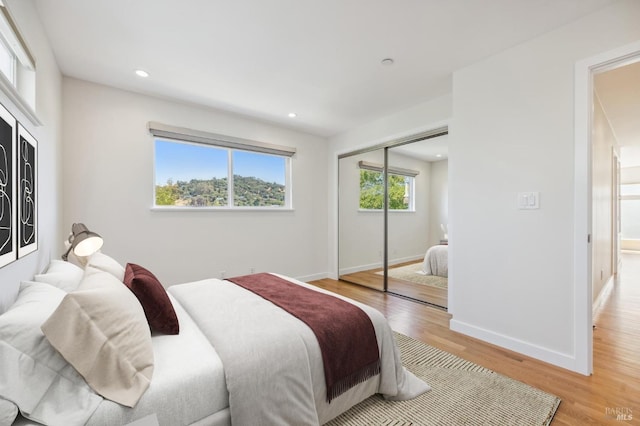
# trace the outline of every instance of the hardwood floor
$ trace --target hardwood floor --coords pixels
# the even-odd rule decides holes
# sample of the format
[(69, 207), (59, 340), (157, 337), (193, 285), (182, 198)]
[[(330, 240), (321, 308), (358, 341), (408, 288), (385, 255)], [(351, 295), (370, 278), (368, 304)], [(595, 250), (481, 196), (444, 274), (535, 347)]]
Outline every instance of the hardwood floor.
[[(609, 295), (594, 318), (594, 372), (592, 376), (585, 376), (565, 370), (454, 332), (449, 329), (449, 314), (441, 310), (349, 283), (327, 279), (311, 282), (316, 285), (370, 305), (381, 311), (387, 318), (392, 328), (397, 331), (558, 396), (562, 401), (551, 425), (614, 425), (629, 424), (640, 425), (640, 254), (624, 253), (620, 275)], [(627, 418), (615, 418), (619, 414)]]
[[(447, 289), (444, 289), (431, 286), (423, 285), (400, 279), (388, 277), (388, 288), (391, 292), (439, 306), (446, 310), (447, 307)], [(357, 284), (382, 291), (384, 286), (383, 276), (377, 273), (383, 270), (381, 268), (368, 270), (349, 274), (341, 275), (341, 280)], [(411, 261), (394, 265), (394, 267), (406, 266), (417, 262)]]

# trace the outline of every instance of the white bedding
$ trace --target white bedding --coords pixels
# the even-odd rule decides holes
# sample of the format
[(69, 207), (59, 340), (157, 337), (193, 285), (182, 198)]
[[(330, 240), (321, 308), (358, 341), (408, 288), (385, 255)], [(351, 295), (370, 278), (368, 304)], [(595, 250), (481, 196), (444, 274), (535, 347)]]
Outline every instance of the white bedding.
[(448, 245), (437, 245), (429, 248), (425, 255), (423, 263), (423, 273), (426, 275), (435, 275), (443, 277), (448, 277)]
[(169, 295), (179, 320), (180, 330), (179, 335), (153, 335), (152, 340), (155, 362), (154, 374), (149, 388), (135, 407), (131, 409), (108, 400), (103, 400), (89, 420), (86, 426), (101, 425), (123, 425), (150, 414), (155, 413), (161, 425), (188, 425), (228, 407), (228, 396), (225, 384), (223, 367), (219, 356), (181, 305)]
[[(369, 315), (375, 328), (382, 364), (381, 373), (358, 385), (328, 403), (321, 355), (315, 335), (305, 324), (268, 301), (232, 283), (213, 279), (170, 287), (168, 291), (180, 324), (180, 335), (154, 335), (152, 339), (155, 367), (151, 385), (134, 408), (125, 407), (108, 400), (101, 400), (86, 424), (90, 426), (103, 425), (124, 425), (154, 413), (160, 425), (229, 426), (233, 420), (233, 426), (271, 424), (317, 425), (328, 421), (375, 393), (382, 393), (389, 399), (399, 400), (412, 398), (430, 389), (428, 385), (404, 369), (390, 328), (382, 314), (373, 308), (321, 289), (281, 276), (299, 285), (333, 295), (356, 305)], [(33, 425), (37, 423), (19, 417), (13, 425)]]
[[(124, 425), (151, 414), (156, 414), (160, 426), (195, 425), (229, 425), (228, 398), (224, 377), (224, 372), (221, 360), (204, 335), (178, 302), (170, 297), (180, 324), (180, 335), (153, 335), (152, 340), (155, 362), (154, 374), (150, 386), (134, 408), (129, 408), (103, 398), (87, 422), (86, 426)], [(19, 417), (14, 426), (38, 425), (38, 423)]]
[[(381, 393), (391, 399), (408, 399), (426, 391), (430, 388), (402, 367), (398, 350), (391, 330), (381, 313), (372, 308), (334, 294), (358, 306), (369, 315), (375, 328), (381, 355), (382, 368), (380, 374), (351, 389), (330, 403), (326, 403), (326, 389), (321, 355), (315, 335), (304, 323), (253, 293), (231, 283), (213, 279), (170, 287), (169, 291), (189, 313), (219, 353), (224, 363), (233, 426), (242, 425), (281, 424), (314, 425), (325, 423), (359, 402), (376, 393)], [(280, 276), (297, 284), (319, 291), (332, 294), (289, 278)]]

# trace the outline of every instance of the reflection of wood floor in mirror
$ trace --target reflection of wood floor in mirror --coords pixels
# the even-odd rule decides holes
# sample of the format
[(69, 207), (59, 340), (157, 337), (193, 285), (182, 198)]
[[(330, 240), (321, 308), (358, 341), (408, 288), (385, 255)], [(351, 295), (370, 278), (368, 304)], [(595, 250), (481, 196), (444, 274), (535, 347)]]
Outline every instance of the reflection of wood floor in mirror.
[[(417, 284), (409, 281), (397, 279), (390, 277), (388, 279), (388, 292), (418, 300), (447, 309), (447, 288), (443, 289), (430, 286)], [(349, 282), (382, 291), (383, 289), (383, 276), (378, 274), (383, 268), (378, 268), (349, 274), (341, 275), (340, 280)], [(412, 264), (417, 262), (413, 261), (394, 265), (393, 267), (403, 266)]]

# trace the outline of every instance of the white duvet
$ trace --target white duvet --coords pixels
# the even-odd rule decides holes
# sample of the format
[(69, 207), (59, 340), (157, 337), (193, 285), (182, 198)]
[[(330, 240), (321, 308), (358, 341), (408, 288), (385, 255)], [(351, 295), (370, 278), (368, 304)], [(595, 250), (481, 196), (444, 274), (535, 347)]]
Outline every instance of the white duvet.
[(425, 255), (423, 263), (423, 273), (426, 275), (435, 275), (443, 277), (448, 277), (448, 245), (437, 245), (429, 248)]
[(429, 390), (429, 386), (402, 367), (399, 353), (391, 329), (382, 314), (373, 308), (289, 278), (281, 277), (316, 291), (328, 293), (354, 304), (368, 314), (375, 328), (382, 365), (380, 374), (355, 387), (328, 403), (320, 350), (315, 336), (309, 327), (280, 308), (249, 291), (229, 282), (212, 279), (170, 287), (168, 291), (177, 299), (209, 340), (222, 360), (227, 388), (232, 422), (234, 426), (283, 424), (314, 425), (325, 423), (375, 393), (382, 393), (386, 398), (397, 400), (409, 399)]

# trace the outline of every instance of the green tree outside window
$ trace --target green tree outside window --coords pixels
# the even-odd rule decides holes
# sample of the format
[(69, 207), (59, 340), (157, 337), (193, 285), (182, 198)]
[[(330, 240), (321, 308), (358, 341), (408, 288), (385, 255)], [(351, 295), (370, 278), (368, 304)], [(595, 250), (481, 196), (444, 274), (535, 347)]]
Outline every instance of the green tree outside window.
[[(360, 198), (359, 205), (360, 209), (377, 210), (383, 209), (384, 205), (384, 183), (383, 172), (361, 169), (360, 172)], [(406, 176), (389, 174), (389, 206), (390, 210), (410, 210), (409, 180), (410, 178)]]

